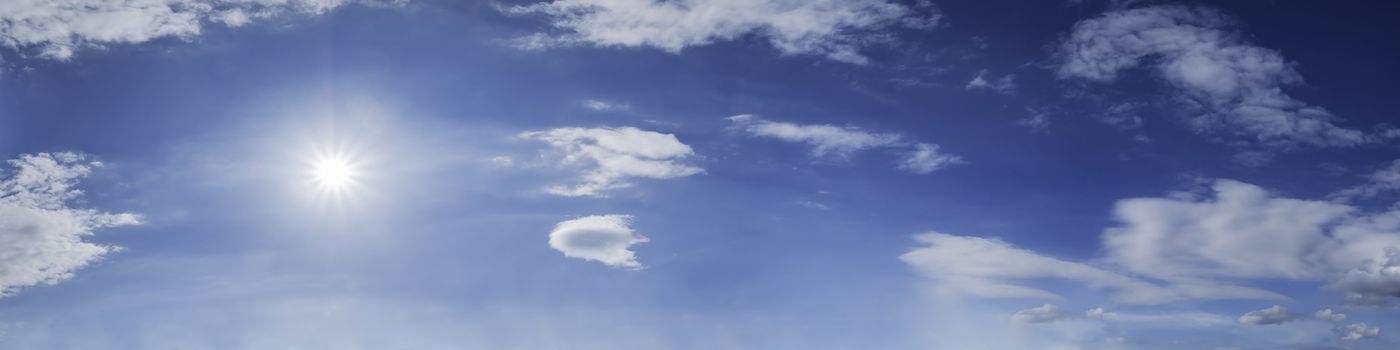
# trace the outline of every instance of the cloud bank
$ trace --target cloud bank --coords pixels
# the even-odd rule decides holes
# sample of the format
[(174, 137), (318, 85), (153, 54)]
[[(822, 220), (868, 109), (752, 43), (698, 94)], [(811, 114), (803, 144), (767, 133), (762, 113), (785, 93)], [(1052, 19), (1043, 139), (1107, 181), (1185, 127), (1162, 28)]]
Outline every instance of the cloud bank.
[(75, 272), (118, 248), (89, 242), (84, 239), (105, 228), (139, 224), (139, 216), (129, 213), (108, 213), (71, 207), (69, 203), (82, 196), (83, 192), (75, 188), (79, 179), (86, 176), (101, 163), (86, 160), (83, 155), (72, 153), (37, 153), (7, 161), (12, 171), (6, 172), (0, 180), (0, 296), (11, 295), (24, 287), (57, 283), (72, 277)]

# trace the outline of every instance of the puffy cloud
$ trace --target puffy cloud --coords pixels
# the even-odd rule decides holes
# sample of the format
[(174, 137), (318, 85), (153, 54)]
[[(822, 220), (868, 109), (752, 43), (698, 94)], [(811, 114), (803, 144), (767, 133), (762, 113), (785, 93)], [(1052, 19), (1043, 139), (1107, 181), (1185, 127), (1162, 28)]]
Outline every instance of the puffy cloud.
[(612, 102), (593, 99), (582, 100), (582, 106), (588, 109), (599, 112), (624, 112), (630, 110), (630, 105), (623, 103)]
[(520, 138), (544, 141), (563, 154), (562, 163), (567, 164), (582, 164), (590, 168), (581, 178), (582, 183), (574, 186), (558, 186), (545, 189), (551, 193), (564, 196), (604, 196), (606, 191), (633, 186), (627, 179), (638, 178), (667, 179), (694, 175), (704, 171), (700, 168), (680, 162), (693, 155), (692, 149), (672, 135), (648, 131), (630, 127), (616, 128), (561, 128), (521, 133)]
[(913, 146), (914, 150), (906, 155), (902, 162), (899, 164), (899, 168), (912, 172), (920, 174), (926, 174), (954, 165), (965, 163), (960, 156), (944, 154), (939, 152), (939, 146), (934, 144), (922, 143), (918, 143)]
[(90, 209), (72, 208), (69, 203), (84, 194), (75, 187), (78, 181), (102, 163), (85, 160), (83, 155), (72, 153), (38, 153), (7, 161), (13, 170), (0, 179), (0, 296), (13, 294), (23, 287), (45, 284), (54, 284), (72, 277), (75, 272), (118, 248), (89, 242), (85, 238), (104, 228), (139, 224), (139, 217), (129, 213), (105, 213)]
[(1347, 272), (1339, 279), (1333, 283), (1332, 287), (1345, 293), (1351, 301), (1360, 304), (1371, 304), (1375, 305), (1392, 303), (1400, 299), (1400, 249), (1392, 247), (1386, 251), (1385, 258), (1370, 260), (1359, 267)]
[(1114, 290), (1117, 302), (1137, 304), (1154, 304), (1177, 300), (1183, 297), (1176, 292), (1130, 277), (1085, 264), (1056, 259), (1018, 248), (997, 239), (952, 235), (933, 232), (914, 236), (915, 240), (926, 245), (901, 255), (900, 259), (920, 273), (933, 280), (941, 292), (987, 298), (1060, 299), (1059, 295), (1042, 289), (1026, 286), (1023, 282), (1028, 280), (1053, 278), (1081, 282), (1096, 287)]
[(1016, 86), (1014, 79), (1014, 75), (1010, 74), (1004, 76), (1000, 78), (989, 79), (987, 69), (982, 69), (965, 85), (965, 90), (988, 90), (1004, 94), (1014, 93)]
[(1278, 305), (1275, 305), (1266, 309), (1251, 311), (1241, 316), (1238, 320), (1240, 323), (1254, 325), (1273, 325), (1286, 323), (1299, 319), (1299, 316)]
[(1063, 311), (1054, 305), (1050, 304), (1045, 304), (1041, 306), (1019, 311), (1012, 315), (1011, 320), (1015, 322), (1024, 323), (1050, 323), (1071, 318), (1073, 315)]
[(1200, 112), (1190, 120), (1199, 131), (1230, 134), (1240, 138), (1276, 146), (1308, 145), (1319, 146), (1347, 146), (1368, 142), (1363, 132), (1334, 125), (1337, 118), (1325, 109), (1302, 102), (1282, 91), (1284, 87), (1303, 83), (1302, 77), (1278, 51), (1252, 45), (1236, 29), (1235, 21), (1218, 11), (1200, 7), (1178, 6), (1157, 6), (1116, 11), (1079, 22), (1059, 47), (1057, 75), (1062, 78), (1102, 83), (1114, 82), (1121, 73), (1138, 67), (1149, 66), (1178, 93), (1179, 99)]
[(1338, 313), (1329, 308), (1317, 311), (1313, 316), (1315, 319), (1325, 321), (1341, 321), (1346, 319), (1347, 315), (1340, 313)]
[(1365, 323), (1356, 323), (1343, 326), (1340, 326), (1333, 329), (1334, 334), (1343, 340), (1354, 341), (1369, 339), (1378, 337), (1380, 334), (1380, 329), (1377, 327), (1370, 327)]
[(782, 53), (793, 55), (819, 55), (838, 61), (861, 64), (869, 60), (859, 52), (861, 47), (881, 39), (880, 32), (892, 28), (929, 28), (936, 26), (941, 16), (932, 3), (921, 1), (912, 6), (881, 0), (821, 0), (799, 1), (775, 0), (691, 0), (669, 1), (639, 0), (554, 0), (527, 5), (507, 7), (503, 11), (514, 14), (537, 14), (547, 16), (553, 25), (564, 33), (556, 35), (539, 33), (519, 39), (517, 44), (524, 48), (536, 49), (556, 46), (589, 45), (604, 47), (653, 47), (675, 54), (689, 47), (736, 39), (750, 35), (765, 39)]
[(734, 128), (756, 136), (773, 138), (785, 141), (803, 143), (812, 146), (811, 156), (815, 158), (830, 157), (844, 159), (859, 151), (881, 148), (909, 148), (898, 165), (900, 169), (920, 174), (927, 174), (953, 165), (966, 163), (961, 157), (940, 152), (940, 146), (929, 143), (918, 143), (910, 144), (902, 141), (901, 135), (893, 133), (882, 133), (872, 132), (853, 127), (842, 127), (821, 124), (815, 125), (802, 125), (790, 123), (770, 121), (748, 114), (727, 117), (733, 123)]
[(188, 38), (200, 33), (208, 22), (219, 22), (232, 27), (244, 25), (255, 19), (269, 18), (286, 14), (319, 14), (342, 5), (346, 0), (70, 0), (0, 0), (0, 43), (11, 48), (36, 50), (41, 57), (60, 60), (70, 59), (78, 49), (113, 44), (141, 43), (164, 37)]
[(1400, 275), (1395, 250), (1400, 244), (1400, 211), (1365, 214), (1350, 206), (1331, 202), (1278, 197), (1257, 186), (1221, 179), (1215, 183), (1207, 199), (1195, 194), (1179, 194), (1173, 198), (1143, 198), (1123, 200), (1117, 204), (1115, 214), (1121, 225), (1106, 231), (1104, 239), (1109, 261), (1136, 273), (1166, 280), (1205, 283), (1221, 279), (1278, 279), (1308, 281), (1334, 281), (1332, 287), (1347, 294), (1353, 301), (1363, 303), (1386, 303), (1400, 299)]
[(639, 269), (643, 267), (636, 259), (635, 253), (629, 250), (631, 245), (648, 242), (648, 238), (637, 233), (628, 225), (632, 217), (628, 215), (597, 215), (583, 217), (558, 223), (549, 235), (549, 243), (550, 247), (563, 253), (568, 257), (600, 262), (608, 266), (632, 269)]
[(1137, 273), (1168, 280), (1185, 280), (1208, 277), (1309, 279), (1324, 277), (1331, 267), (1319, 263), (1333, 243), (1325, 229), (1351, 215), (1355, 208), (1321, 201), (1312, 201), (1277, 197), (1258, 186), (1222, 179), (1212, 186), (1213, 198), (1140, 198), (1121, 200), (1115, 206), (1114, 215), (1122, 225), (1107, 230), (1103, 236), (1109, 260)]

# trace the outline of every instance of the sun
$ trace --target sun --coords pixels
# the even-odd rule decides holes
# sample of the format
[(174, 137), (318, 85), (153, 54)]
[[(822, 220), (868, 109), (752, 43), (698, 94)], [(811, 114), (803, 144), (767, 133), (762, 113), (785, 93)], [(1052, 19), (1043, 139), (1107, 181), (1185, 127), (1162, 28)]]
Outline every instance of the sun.
[(312, 162), (310, 171), (311, 179), (321, 191), (335, 193), (345, 192), (356, 186), (359, 173), (355, 162), (347, 157), (343, 156), (322, 156)]

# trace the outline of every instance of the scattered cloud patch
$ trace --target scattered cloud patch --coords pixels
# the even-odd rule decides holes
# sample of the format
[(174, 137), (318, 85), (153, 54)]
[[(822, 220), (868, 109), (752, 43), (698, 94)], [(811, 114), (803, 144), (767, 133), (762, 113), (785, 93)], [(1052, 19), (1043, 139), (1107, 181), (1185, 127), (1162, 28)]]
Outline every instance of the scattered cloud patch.
[(1373, 198), (1379, 195), (1400, 190), (1400, 159), (1392, 162), (1386, 167), (1378, 170), (1368, 175), (1365, 183), (1357, 186), (1345, 189), (1332, 193), (1329, 197), (1335, 200), (1345, 202), (1361, 199), (1366, 199)]
[(877, 133), (854, 127), (841, 127), (823, 124), (807, 125), (770, 121), (748, 114), (727, 117), (732, 123), (734, 128), (754, 136), (773, 138), (785, 141), (809, 144), (812, 148), (810, 155), (814, 158), (826, 158), (847, 159), (857, 152), (872, 149), (892, 149), (905, 148), (909, 149), (902, 156), (897, 168), (919, 174), (927, 174), (954, 165), (966, 163), (961, 157), (941, 152), (939, 145), (928, 143), (908, 143), (903, 141), (901, 135), (893, 133)]
[(1101, 320), (1107, 320), (1116, 319), (1119, 317), (1118, 314), (1107, 310), (1101, 307), (1096, 307), (1085, 311), (1085, 317), (1092, 319)]
[[(1154, 304), (1188, 300), (1225, 299), (1285, 300), (1287, 296), (1246, 285), (1256, 280), (1310, 281), (1328, 285), (1355, 304), (1386, 305), (1400, 302), (1400, 209), (1368, 214), (1350, 206), (1326, 201), (1282, 198), (1254, 185), (1219, 179), (1203, 192), (1182, 192), (1159, 198), (1132, 198), (1118, 201), (1113, 214), (1117, 224), (1102, 235), (1104, 255), (1091, 264), (1055, 259), (993, 239), (932, 233), (915, 236), (924, 245), (899, 257), (907, 264), (936, 282), (939, 290), (987, 298), (1060, 298), (1057, 294), (1029, 285), (1033, 280), (1054, 279), (1073, 281), (1108, 291), (1116, 303)], [(1270, 308), (1242, 317), (1239, 322), (1268, 324)], [(1327, 317), (1342, 317), (1327, 311)]]
[(1190, 121), (1197, 130), (1208, 133), (1232, 135), (1238, 139), (1281, 147), (1304, 145), (1324, 147), (1349, 146), (1369, 142), (1363, 132), (1334, 125), (1338, 119), (1325, 109), (1302, 102), (1284, 92), (1285, 87), (1302, 84), (1302, 77), (1278, 51), (1253, 45), (1238, 31), (1236, 21), (1220, 12), (1209, 8), (1185, 6), (1153, 6), (1114, 11), (1095, 18), (1079, 22), (1059, 46), (1057, 74), (1062, 79), (1074, 79), (1102, 84), (1112, 83), (1124, 72), (1140, 67), (1149, 67), (1174, 90), (1180, 101), (1197, 112)]
[(735, 127), (753, 135), (774, 138), (785, 141), (805, 143), (813, 147), (811, 154), (814, 158), (830, 156), (841, 158), (849, 157), (854, 152), (875, 148), (895, 146), (901, 142), (899, 134), (870, 132), (854, 127), (841, 127), (830, 125), (800, 125), (791, 123), (768, 121), (752, 115), (745, 114), (728, 117)]
[(883, 0), (824, 0), (802, 1), (764, 0), (753, 1), (709, 0), (655, 1), (651, 0), (555, 0), (525, 5), (505, 7), (501, 10), (512, 15), (544, 15), (558, 31), (554, 34), (538, 33), (517, 39), (517, 46), (529, 49), (584, 45), (603, 47), (652, 47), (676, 54), (687, 48), (750, 36), (763, 39), (785, 55), (815, 55), (842, 62), (865, 64), (869, 59), (860, 52), (861, 48), (873, 42), (888, 40), (882, 33), (894, 28), (928, 29), (936, 26), (942, 17), (938, 9), (926, 0), (911, 5)]
[(975, 76), (965, 85), (965, 89), (970, 91), (975, 90), (987, 90), (1003, 94), (1011, 94), (1015, 92), (1016, 87), (1014, 74), (1008, 74), (999, 78), (993, 78), (988, 76), (988, 71), (984, 69), (977, 72)]
[(139, 216), (129, 213), (108, 213), (72, 207), (71, 203), (84, 194), (76, 188), (77, 182), (102, 164), (75, 153), (39, 153), (27, 155), (7, 162), (10, 168), (0, 179), (0, 296), (10, 295), (25, 287), (57, 283), (72, 277), (76, 271), (114, 251), (117, 247), (95, 244), (84, 239), (101, 229), (140, 224)]
[(1051, 124), (1051, 122), (1047, 114), (1043, 112), (1035, 110), (1028, 110), (1031, 114), (1030, 116), (1016, 121), (1016, 125), (1022, 126), (1038, 132), (1044, 132), (1048, 130)]
[(338, 7), (349, 0), (155, 0), (129, 1), (90, 0), (11, 0), (0, 2), (0, 44), (16, 49), (33, 50), (40, 57), (57, 60), (70, 60), (79, 49), (98, 47), (110, 44), (135, 44), (168, 37), (188, 39), (201, 33), (207, 24), (215, 22), (232, 27), (245, 25), (255, 20), (288, 15), (317, 15)]
[(1334, 328), (1334, 334), (1340, 339), (1348, 341), (1356, 341), (1374, 338), (1378, 337), (1380, 334), (1380, 329), (1377, 327), (1371, 327), (1364, 323), (1356, 323)]
[(1019, 311), (1011, 316), (1013, 322), (1033, 324), (1036, 323), (1051, 323), (1071, 318), (1074, 316), (1066, 312), (1051, 304), (1045, 304), (1041, 306)]
[(796, 201), (797, 206), (798, 205), (806, 208), (818, 210), (831, 210), (830, 206), (819, 202), (808, 200), (800, 200)]
[(1331, 322), (1342, 321), (1346, 319), (1347, 315), (1340, 313), (1338, 313), (1329, 308), (1317, 311), (1314, 315), (1314, 319)]
[(1251, 311), (1241, 316), (1238, 320), (1241, 324), (1258, 325), (1272, 325), (1281, 324), (1294, 321), (1300, 319), (1299, 315), (1292, 313), (1278, 304), (1266, 309)]
[(693, 155), (692, 149), (672, 135), (648, 131), (630, 127), (615, 128), (560, 128), (543, 131), (533, 131), (520, 134), (520, 138), (543, 141), (562, 154), (561, 163), (565, 165), (578, 165), (588, 169), (581, 178), (581, 183), (573, 186), (558, 186), (547, 188), (547, 192), (563, 196), (605, 196), (608, 191), (632, 186), (631, 178), (665, 179), (683, 177), (700, 173), (704, 170), (682, 162)]
[(1378, 305), (1392, 304), (1400, 300), (1400, 249), (1393, 245), (1387, 249), (1384, 257), (1367, 261), (1359, 267), (1347, 272), (1331, 286), (1335, 289), (1344, 292), (1352, 302), (1359, 304)]
[(631, 215), (595, 215), (559, 222), (549, 234), (549, 244), (551, 248), (561, 252), (568, 257), (600, 262), (611, 267), (631, 269), (639, 269), (643, 266), (637, 261), (635, 253), (629, 249), (632, 245), (648, 242), (648, 238), (637, 233), (630, 227)]
[(1026, 285), (1025, 281), (1036, 279), (1060, 279), (1081, 282), (1094, 287), (1113, 290), (1116, 301), (1131, 304), (1156, 304), (1178, 300), (1183, 297), (1173, 291), (1130, 277), (1085, 264), (1057, 259), (1013, 246), (997, 239), (952, 235), (933, 232), (918, 235), (913, 238), (924, 245), (900, 256), (902, 261), (933, 281), (940, 292), (986, 298), (1041, 299), (1060, 299), (1059, 294)]
[(1166, 280), (1199, 280), (1211, 278), (1264, 278), (1309, 279), (1326, 277), (1332, 267), (1324, 262), (1329, 250), (1341, 243), (1325, 230), (1355, 211), (1352, 207), (1325, 202), (1278, 197), (1257, 186), (1229, 180), (1219, 180), (1214, 183), (1207, 194), (1181, 193), (1171, 198), (1140, 198), (1121, 200), (1115, 206), (1114, 215), (1121, 224), (1104, 232), (1104, 243), (1109, 253), (1108, 260), (1139, 274)]
[(908, 153), (899, 165), (899, 168), (908, 171), (919, 174), (927, 174), (954, 165), (966, 163), (960, 156), (944, 154), (939, 151), (939, 146), (934, 144), (922, 143), (918, 143), (913, 146), (914, 150)]
[(590, 110), (600, 112), (624, 112), (630, 110), (630, 104), (613, 102), (593, 99), (588, 99), (583, 101), (582, 102), (582, 106)]

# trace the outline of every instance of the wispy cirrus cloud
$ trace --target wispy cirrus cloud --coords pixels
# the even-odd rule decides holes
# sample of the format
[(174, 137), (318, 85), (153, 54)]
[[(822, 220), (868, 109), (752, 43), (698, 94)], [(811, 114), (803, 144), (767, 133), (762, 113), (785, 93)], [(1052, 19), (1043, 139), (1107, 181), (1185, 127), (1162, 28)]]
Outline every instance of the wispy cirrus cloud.
[(1189, 121), (1200, 132), (1278, 147), (1301, 145), (1324, 147), (1352, 146), (1368, 142), (1368, 136), (1360, 131), (1338, 126), (1336, 117), (1324, 108), (1306, 103), (1284, 92), (1285, 87), (1303, 84), (1303, 78), (1279, 51), (1251, 44), (1239, 30), (1235, 20), (1217, 10), (1202, 7), (1180, 6), (1152, 6), (1114, 11), (1078, 23), (1058, 48), (1056, 73), (1060, 78), (1078, 80), (1100, 85), (1113, 83), (1124, 73), (1139, 67), (1149, 67), (1193, 113)]
[(813, 158), (826, 158), (847, 159), (857, 152), (874, 149), (908, 150), (900, 152), (901, 160), (896, 166), (900, 169), (919, 174), (926, 174), (955, 165), (967, 163), (962, 157), (942, 152), (939, 145), (930, 143), (905, 143), (901, 134), (873, 132), (854, 127), (844, 127), (822, 124), (806, 125), (766, 120), (749, 114), (728, 117), (734, 128), (750, 135), (806, 144), (812, 147), (810, 154)]
[(731, 40), (750, 35), (764, 39), (783, 54), (823, 56), (836, 61), (861, 64), (869, 61), (859, 50), (870, 42), (882, 40), (879, 32), (893, 28), (932, 28), (939, 23), (942, 14), (929, 1), (918, 1), (911, 5), (883, 0), (748, 1), (744, 0), (689, 0), (661, 2), (650, 0), (554, 0), (527, 5), (504, 7), (502, 11), (513, 14), (545, 16), (560, 33), (554, 34), (538, 33), (517, 39), (517, 46), (529, 49), (579, 45), (607, 47), (651, 47), (674, 53), (690, 47)]
[(673, 135), (643, 130), (631, 127), (609, 128), (575, 128), (571, 127), (521, 133), (520, 138), (543, 141), (562, 154), (561, 164), (579, 166), (587, 169), (577, 185), (549, 187), (546, 191), (553, 194), (572, 197), (583, 196), (603, 197), (609, 191), (632, 186), (631, 178), (667, 179), (690, 176), (704, 171), (700, 168), (683, 162), (694, 154), (692, 148), (681, 142)]
[(208, 25), (215, 23), (231, 27), (238, 27), (259, 20), (292, 15), (319, 15), (350, 2), (369, 2), (374, 0), (155, 0), (133, 1), (85, 0), (12, 0), (0, 2), (0, 43), (11, 48), (34, 51), (39, 57), (58, 60), (70, 60), (80, 49), (100, 47), (111, 44), (136, 44), (162, 38), (191, 38), (203, 32)]
[(91, 209), (75, 208), (70, 204), (84, 194), (76, 188), (77, 182), (102, 164), (75, 153), (39, 153), (24, 155), (7, 163), (12, 168), (0, 180), (0, 296), (10, 295), (25, 287), (57, 283), (72, 277), (75, 272), (119, 248), (90, 242), (85, 239), (101, 229), (140, 224), (139, 215), (128, 213), (107, 213)]

